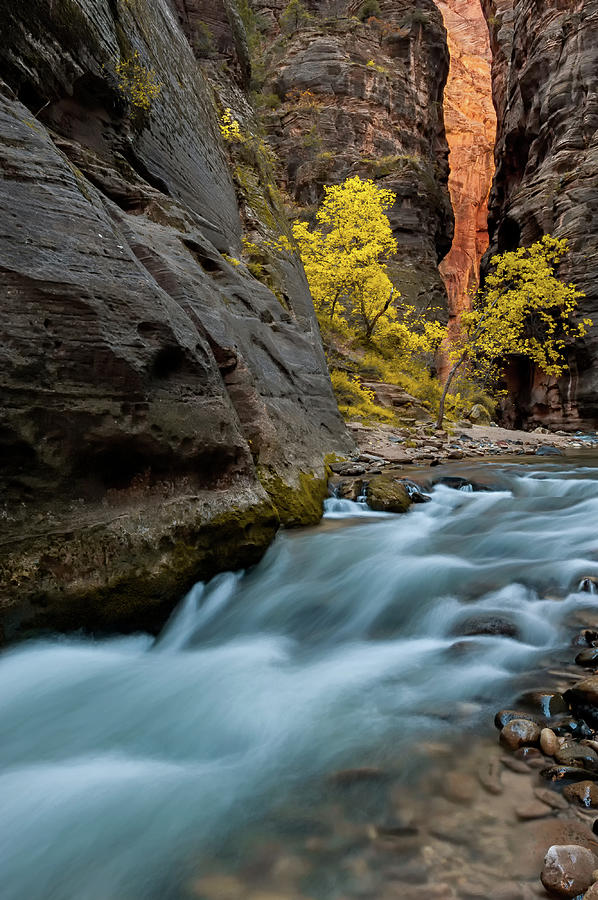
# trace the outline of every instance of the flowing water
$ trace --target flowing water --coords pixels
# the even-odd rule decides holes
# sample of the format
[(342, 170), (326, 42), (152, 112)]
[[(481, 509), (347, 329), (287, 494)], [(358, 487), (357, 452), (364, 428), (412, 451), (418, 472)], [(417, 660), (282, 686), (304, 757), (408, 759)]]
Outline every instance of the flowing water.
[[(248, 574), (228, 573), (192, 590), (157, 641), (143, 635), (109, 640), (59, 638), (22, 644), (0, 656), (0, 897), (7, 900), (154, 900), (158, 898), (311, 898), (317, 900), (380, 895), (361, 890), (354, 842), (366, 841), (372, 822), (401, 818), (401, 787), (416, 784), (424, 806), (426, 778), (436, 752), (488, 739), (494, 710), (537, 681), (548, 666), (571, 659), (570, 641), (576, 613), (593, 613), (598, 598), (575, 588), (583, 576), (598, 576), (598, 467), (564, 462), (554, 465), (476, 464), (467, 474), (492, 486), (491, 492), (435, 487), (430, 501), (401, 516), (369, 513), (365, 505), (330, 499), (326, 519), (318, 529), (280, 535), (261, 564)], [(256, 882), (275, 867), (278, 859), (278, 893), (243, 893), (238, 874)], [(317, 865), (301, 863), (301, 854), (328, 848)]]

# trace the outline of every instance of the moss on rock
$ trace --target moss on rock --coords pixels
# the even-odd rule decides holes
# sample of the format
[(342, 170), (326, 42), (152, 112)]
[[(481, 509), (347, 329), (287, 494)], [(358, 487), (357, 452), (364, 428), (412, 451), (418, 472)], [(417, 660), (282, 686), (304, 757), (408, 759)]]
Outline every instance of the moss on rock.
[(319, 477), (313, 473), (299, 472), (296, 481), (286, 481), (276, 472), (267, 468), (260, 468), (257, 475), (279, 514), (281, 523), (287, 526), (302, 526), (318, 524), (322, 516), (324, 499), (328, 496), (328, 481), (326, 475)]
[(405, 513), (410, 507), (412, 502), (404, 485), (397, 479), (389, 474), (374, 476), (368, 484), (366, 494), (368, 504), (372, 510), (397, 513)]
[[(30, 577), (19, 577), (19, 611), (6, 608), (4, 620), (6, 639), (27, 636), (46, 630), (69, 631), (83, 629), (94, 633), (143, 630), (157, 633), (180, 598), (198, 581), (206, 580), (222, 571), (245, 568), (258, 562), (274, 538), (279, 525), (279, 516), (268, 499), (246, 505), (234, 506), (208, 520), (198, 517), (178, 526), (167, 537), (160, 528), (157, 543), (149, 537), (140, 542), (134, 531), (118, 533), (105, 526), (96, 527), (84, 535), (56, 535), (53, 542), (38, 550)], [(14, 580), (16, 574), (5, 559), (2, 571), (5, 581)], [(101, 557), (109, 564), (103, 573), (97, 563)]]

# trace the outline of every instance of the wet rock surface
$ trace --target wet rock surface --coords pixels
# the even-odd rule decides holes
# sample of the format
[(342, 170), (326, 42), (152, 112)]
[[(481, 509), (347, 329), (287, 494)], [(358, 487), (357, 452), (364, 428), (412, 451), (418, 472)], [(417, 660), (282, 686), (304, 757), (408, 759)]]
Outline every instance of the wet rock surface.
[(585, 891), (593, 881), (592, 874), (596, 865), (596, 856), (586, 848), (577, 845), (551, 846), (546, 855), (541, 877), (542, 883), (548, 891), (560, 897), (572, 898)]

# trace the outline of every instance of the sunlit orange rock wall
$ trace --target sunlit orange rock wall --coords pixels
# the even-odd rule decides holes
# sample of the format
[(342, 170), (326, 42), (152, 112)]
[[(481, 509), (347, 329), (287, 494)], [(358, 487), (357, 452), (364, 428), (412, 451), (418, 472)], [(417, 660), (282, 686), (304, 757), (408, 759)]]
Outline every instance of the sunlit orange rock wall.
[[(469, 289), (478, 285), (480, 259), (488, 246), (487, 205), (494, 169), (494, 146), (496, 130), (496, 116), (492, 102), (491, 59), (488, 30), (479, 0), (436, 0), (446, 23), (451, 60), (444, 104), (445, 123), (450, 152), (449, 188), (455, 215), (455, 234), (451, 250), (439, 267), (447, 289), (449, 305), (449, 329), (454, 334), (458, 331), (460, 314), (469, 306)], [(441, 362), (441, 369), (446, 369), (446, 362)]]

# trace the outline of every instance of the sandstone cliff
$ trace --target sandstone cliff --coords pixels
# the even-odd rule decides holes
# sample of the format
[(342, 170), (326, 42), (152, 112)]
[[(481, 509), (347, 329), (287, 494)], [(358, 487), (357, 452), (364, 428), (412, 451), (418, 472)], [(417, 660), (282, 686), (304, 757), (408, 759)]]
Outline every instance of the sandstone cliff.
[(469, 291), (478, 285), (480, 261), (488, 246), (487, 207), (494, 169), (494, 146), (496, 131), (496, 116), (492, 101), (491, 76), (491, 55), (487, 23), (478, 0), (436, 0), (447, 29), (450, 56), (450, 69), (445, 92), (445, 122), (450, 154), (449, 188), (455, 216), (455, 233), (451, 249), (441, 264), (440, 270), (447, 289), (449, 308), (449, 331), (453, 337), (458, 334), (460, 314), (471, 305)]
[(338, 183), (355, 174), (369, 178), (397, 193), (397, 201), (389, 214), (400, 249), (391, 269), (405, 300), (419, 306), (440, 308), (446, 316), (446, 295), (437, 265), (452, 246), (453, 216), (447, 189), (448, 155), (443, 116), (443, 91), (448, 69), (446, 37), (441, 16), (432, 0), (378, 0), (374, 16), (367, 13), (372, 7), (354, 0), (311, 0), (304, 4), (310, 15), (290, 24), (284, 20), (285, 3), (274, 0), (252, 0), (252, 6), (265, 32), (262, 81), (258, 99), (269, 140), (282, 162), (281, 181), (300, 213), (309, 217), (321, 199), (324, 183)]
[[(257, 560), (279, 524), (316, 521), (321, 510), (325, 453), (350, 447), (333, 396), (302, 266), (292, 253), (268, 252), (258, 265), (244, 256), (243, 237), (287, 227), (277, 195), (266, 190), (257, 144), (244, 148), (258, 201), (251, 210), (233, 180), (229, 153), (219, 133), (217, 101), (200, 68), (205, 32), (196, 3), (161, 0), (32, 0), (26, 4), (3, 4), (0, 13), (0, 156), (2, 225), (0, 263), (3, 296), (0, 431), (2, 453), (1, 618), (8, 634), (31, 627), (156, 627), (184, 590), (198, 578)], [(230, 51), (229, 30), (236, 58), (229, 74), (230, 92), (241, 103), (240, 87), (250, 77), (243, 33), (234, 9), (207, 53), (217, 59)]]
[(509, 376), (511, 399), (505, 410), (507, 422), (526, 425), (549, 424), (567, 427), (595, 426), (598, 415), (598, 375), (594, 364), (598, 356), (598, 173), (598, 94), (596, 87), (598, 64), (598, 0), (481, 0), (490, 27), (493, 56), (493, 89), (499, 124), (496, 150), (497, 170), (490, 201), (489, 227), (492, 252), (508, 250), (530, 244), (545, 232), (568, 239), (573, 252), (560, 274), (576, 283), (588, 295), (580, 308), (595, 321), (587, 337), (569, 350), (570, 371), (557, 382), (514, 359)]

